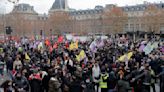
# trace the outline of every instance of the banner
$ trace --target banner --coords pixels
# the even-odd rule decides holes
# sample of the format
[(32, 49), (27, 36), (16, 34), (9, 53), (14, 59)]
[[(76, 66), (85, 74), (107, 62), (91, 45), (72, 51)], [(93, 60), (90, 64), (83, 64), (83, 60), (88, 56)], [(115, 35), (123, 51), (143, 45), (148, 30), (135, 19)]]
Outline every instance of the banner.
[(154, 42), (152, 46), (153, 46), (153, 49), (157, 49), (158, 47), (159, 42)]
[(54, 43), (53, 48), (54, 49), (56, 49), (58, 47), (57, 43)]
[(45, 41), (45, 45), (48, 46), (52, 45), (51, 44), (49, 40), (47, 38)]
[(80, 55), (76, 55), (76, 60), (79, 61), (80, 61), (86, 58), (86, 55), (84, 50), (81, 50), (79, 54)]
[(58, 43), (62, 43), (64, 39), (64, 37), (63, 36), (59, 36), (58, 41)]
[(133, 54), (133, 52), (129, 52), (129, 53), (123, 55), (117, 60), (124, 62), (131, 59), (131, 58)]
[(142, 52), (145, 47), (145, 45), (143, 44), (139, 47), (139, 51)]
[(146, 55), (150, 53), (151, 53), (151, 52), (153, 49), (153, 47), (150, 42), (149, 42), (143, 50), (144, 51)]
[(78, 49), (78, 41), (74, 42), (72, 42), (69, 47), (70, 50), (77, 49)]
[(95, 41), (93, 41), (90, 45), (89, 47), (91, 51), (95, 53), (96, 51), (97, 53), (97, 49)]
[(28, 54), (26, 52), (25, 55), (25, 60), (31, 60)]
[(66, 40), (65, 45), (65, 46), (68, 50), (69, 47), (69, 44)]
[(96, 46), (99, 48), (103, 47), (104, 45), (104, 41), (102, 39), (99, 43), (98, 42)]
[(53, 50), (53, 47), (51, 45), (49, 48), (49, 49), (50, 54)]

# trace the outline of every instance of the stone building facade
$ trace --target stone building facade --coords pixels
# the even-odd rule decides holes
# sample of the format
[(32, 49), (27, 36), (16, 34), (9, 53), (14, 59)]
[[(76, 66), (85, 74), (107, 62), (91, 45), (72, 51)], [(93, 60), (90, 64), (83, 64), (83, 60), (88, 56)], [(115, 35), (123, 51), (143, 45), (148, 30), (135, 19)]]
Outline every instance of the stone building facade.
[[(106, 20), (104, 17), (104, 13), (109, 12), (110, 12), (112, 8), (119, 7), (112, 4), (106, 5), (105, 7), (101, 6), (97, 6), (93, 9), (81, 10), (69, 9), (67, 0), (55, 0), (55, 1), (50, 10), (48, 14), (39, 14), (35, 11), (33, 6), (31, 6), (28, 4), (20, 4), (16, 5), (12, 11), (8, 14), (4, 15), (0, 15), (0, 33), (3, 34), (5, 29), (4, 27), (6, 26), (10, 26), (14, 30), (13, 31), (12, 35), (17, 36), (31, 36), (40, 35), (42, 29), (42, 34), (47, 36), (50, 35), (55, 34), (72, 33), (84, 35), (89, 34), (109, 34), (113, 33), (114, 30), (110, 30), (110, 29), (109, 25), (105, 24), (104, 20)], [(120, 7), (124, 13), (125, 12), (127, 15), (127, 20), (124, 24), (124, 26), (122, 30), (119, 31), (122, 32), (128, 32), (145, 31), (149, 31), (144, 27), (146, 26), (143, 21), (142, 16), (144, 15), (145, 11), (148, 7), (148, 6), (153, 5), (159, 9), (164, 15), (164, 3), (152, 4), (151, 4), (147, 2), (143, 2), (145, 3), (139, 5), (129, 6)], [(160, 20), (159, 29), (153, 31), (161, 32), (159, 31), (164, 31), (164, 16), (160, 16)], [(61, 14), (66, 14), (64, 15)]]

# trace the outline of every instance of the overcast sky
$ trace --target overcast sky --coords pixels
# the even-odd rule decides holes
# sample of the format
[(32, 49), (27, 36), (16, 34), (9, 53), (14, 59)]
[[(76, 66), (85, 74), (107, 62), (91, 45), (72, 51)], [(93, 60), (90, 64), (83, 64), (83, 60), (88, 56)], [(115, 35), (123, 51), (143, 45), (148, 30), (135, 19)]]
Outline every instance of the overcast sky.
[[(68, 0), (68, 4), (70, 8), (74, 8), (78, 10), (79, 9), (89, 9), (89, 8), (91, 9), (95, 7), (96, 5), (100, 5), (105, 6), (105, 4), (117, 4), (119, 6), (131, 5), (140, 4), (144, 2), (145, 1), (153, 3), (154, 2), (159, 3), (160, 1), (164, 2), (164, 0)], [(35, 11), (37, 11), (39, 13), (47, 13), (49, 9), (50, 9), (52, 5), (55, 0), (19, 0), (19, 3), (27, 3), (34, 6)], [(7, 13), (11, 11), (13, 7), (13, 4), (12, 4), (6, 1), (9, 1), (7, 0), (0, 0), (0, 13), (4, 13), (8, 12)]]

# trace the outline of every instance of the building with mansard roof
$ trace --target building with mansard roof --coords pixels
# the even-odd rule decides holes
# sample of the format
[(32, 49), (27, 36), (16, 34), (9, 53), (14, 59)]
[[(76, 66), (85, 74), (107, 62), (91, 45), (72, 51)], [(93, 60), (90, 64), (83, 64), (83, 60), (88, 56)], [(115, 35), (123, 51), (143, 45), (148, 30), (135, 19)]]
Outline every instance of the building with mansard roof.
[[(113, 29), (107, 24), (103, 21), (111, 22), (108, 20), (104, 19), (104, 13), (109, 12), (114, 8), (117, 7), (118, 6), (111, 4), (107, 4), (105, 7), (97, 5), (94, 9), (78, 10), (69, 8), (67, 0), (55, 0), (55, 1), (50, 9), (48, 14), (39, 14), (35, 11), (33, 6), (31, 6), (28, 4), (20, 4), (16, 5), (12, 11), (8, 14), (4, 15), (6, 16), (0, 16), (0, 28), (1, 34), (4, 33), (4, 27), (6, 26), (10, 26), (14, 30), (13, 31), (12, 35), (19, 36), (23, 36), (40, 35), (40, 30), (44, 31), (43, 32), (43, 35), (47, 35), (66, 33), (87, 34), (98, 34), (96, 33), (103, 34), (109, 34), (114, 33), (114, 30), (110, 30)], [(144, 14), (150, 4), (151, 3), (145, 2), (142, 4), (137, 5), (129, 6), (118, 7), (122, 9), (121, 10), (127, 14), (127, 22), (125, 23), (123, 29), (119, 31), (121, 32), (130, 32), (143, 31), (147, 31), (143, 19), (140, 19)], [(161, 28), (154, 30), (159, 32), (164, 30), (164, 16), (159, 16), (161, 17), (159, 27)], [(164, 10), (164, 3), (160, 2), (162, 3), (156, 3), (152, 5), (154, 5), (160, 10)], [(68, 14), (66, 15), (61, 15), (63, 14)], [(59, 24), (56, 22), (60, 22)]]

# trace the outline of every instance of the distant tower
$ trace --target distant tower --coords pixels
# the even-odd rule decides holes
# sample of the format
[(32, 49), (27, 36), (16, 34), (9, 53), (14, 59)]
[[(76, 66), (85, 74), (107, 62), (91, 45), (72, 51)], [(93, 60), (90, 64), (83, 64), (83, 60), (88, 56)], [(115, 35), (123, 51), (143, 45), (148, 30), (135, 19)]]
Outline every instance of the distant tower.
[(55, 0), (55, 1), (52, 6), (50, 10), (50, 12), (57, 11), (67, 11), (69, 9), (68, 5), (68, 1), (66, 0)]

